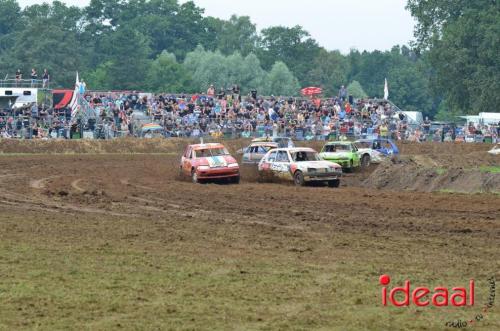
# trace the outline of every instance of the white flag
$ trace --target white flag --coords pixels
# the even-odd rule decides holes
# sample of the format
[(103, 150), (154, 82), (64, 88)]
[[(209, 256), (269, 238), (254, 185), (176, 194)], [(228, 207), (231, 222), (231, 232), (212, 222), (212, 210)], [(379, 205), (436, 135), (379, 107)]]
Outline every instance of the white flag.
[(76, 74), (76, 80), (75, 89), (74, 89), (72, 98), (69, 104), (70, 107), (72, 111), (72, 117), (73, 119), (76, 115), (79, 109), (78, 100), (79, 88), (79, 84), (80, 86), (78, 71)]
[(389, 94), (388, 83), (386, 78), (385, 77), (384, 93), (384, 100), (388, 100)]

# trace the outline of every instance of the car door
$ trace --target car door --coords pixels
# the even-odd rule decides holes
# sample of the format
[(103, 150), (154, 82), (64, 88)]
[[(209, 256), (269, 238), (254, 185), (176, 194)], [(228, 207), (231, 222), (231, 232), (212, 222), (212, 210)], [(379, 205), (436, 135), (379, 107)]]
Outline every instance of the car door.
[(276, 159), (271, 168), (273, 172), (276, 175), (280, 177), (288, 177), (290, 174), (290, 160), (287, 151), (278, 151), (276, 157)]
[(243, 150), (243, 157), (242, 159), (243, 163), (246, 163), (251, 161), (251, 157), (252, 149), (254, 147), (248, 147)]
[(356, 145), (355, 144), (351, 144), (351, 151), (353, 155), (353, 162), (354, 166), (360, 166), (360, 158), (359, 151)]
[(193, 155), (193, 151), (191, 147), (188, 147), (183, 157), (182, 163), (182, 168), (185, 175), (189, 175), (191, 174), (192, 162)]
[(277, 151), (272, 151), (262, 160), (261, 167), (260, 166), (261, 170), (262, 171), (267, 173), (272, 172), (272, 167), (276, 160)]
[(253, 146), (250, 148), (250, 152), (249, 157), (250, 162), (254, 163), (260, 161), (260, 159), (257, 154), (259, 146)]
[(269, 149), (264, 146), (256, 146), (255, 152), (254, 152), (252, 160), (257, 163), (264, 157)]

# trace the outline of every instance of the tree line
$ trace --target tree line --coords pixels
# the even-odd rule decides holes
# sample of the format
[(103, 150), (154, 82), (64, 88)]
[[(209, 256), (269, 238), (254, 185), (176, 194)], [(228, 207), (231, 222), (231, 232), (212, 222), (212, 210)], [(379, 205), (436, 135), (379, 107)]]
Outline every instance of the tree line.
[(79, 71), (89, 88), (99, 90), (146, 90), (156, 92), (204, 92), (210, 84), (227, 89), (237, 83), (244, 94), (254, 89), (265, 95), (297, 95), (302, 86), (321, 86), (327, 96), (335, 96), (341, 85), (346, 85), (350, 93), (357, 97), (379, 97), (383, 95), (384, 79), (388, 78), (391, 100), (405, 110), (418, 110), (430, 115), (449, 116), (456, 113), (476, 113), (480, 111), (492, 111), (499, 101), (499, 5), (493, 0), (459, 0), (451, 2), (446, 0), (408, 0), (407, 8), (418, 21), (414, 43), (409, 46), (394, 46), (391, 50), (366, 52), (353, 49), (347, 54), (324, 49), (300, 26), (291, 27), (275, 26), (259, 31), (249, 17), (233, 15), (228, 21), (204, 15), (204, 10), (191, 2), (180, 3), (176, 0), (92, 0), (88, 6), (82, 8), (66, 5), (59, 1), (28, 6), (22, 10), (16, 0), (0, 0), (0, 76), (13, 75), (16, 69), (21, 69), (27, 76), (32, 67), (42, 70), (46, 67), (52, 75), (52, 86), (73, 87), (75, 71)]

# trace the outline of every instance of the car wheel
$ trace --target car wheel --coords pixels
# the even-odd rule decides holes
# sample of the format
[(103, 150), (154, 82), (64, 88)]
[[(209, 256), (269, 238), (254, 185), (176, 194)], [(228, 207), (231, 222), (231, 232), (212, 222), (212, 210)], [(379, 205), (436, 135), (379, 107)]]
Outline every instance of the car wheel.
[(338, 188), (340, 185), (340, 180), (338, 179), (334, 179), (336, 180), (332, 180), (328, 181), (328, 185), (329, 187)]
[(294, 182), (296, 186), (304, 186), (305, 182), (304, 180), (304, 176), (302, 172), (300, 171), (296, 171), (294, 175)]
[(183, 168), (181, 167), (183, 166), (179, 167), (179, 172), (178, 174), (180, 180), (181, 178), (181, 181), (184, 177)]
[(191, 174), (192, 182), (196, 184), (197, 183), (199, 183), (199, 180), (195, 169), (192, 169)]
[(237, 176), (232, 178), (232, 183), (235, 184), (239, 184), (240, 182), (240, 176)]
[(370, 165), (371, 160), (369, 155), (365, 154), (365, 156), (364, 154), (361, 160), (361, 164), (362, 168), (368, 168)]

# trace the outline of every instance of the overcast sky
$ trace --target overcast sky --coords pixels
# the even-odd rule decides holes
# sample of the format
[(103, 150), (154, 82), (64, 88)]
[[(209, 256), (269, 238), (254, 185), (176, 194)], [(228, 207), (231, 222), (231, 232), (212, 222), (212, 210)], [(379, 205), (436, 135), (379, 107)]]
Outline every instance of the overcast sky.
[[(413, 37), (414, 20), (405, 9), (406, 0), (273, 0), (254, 0), (250, 1), (226, 0), (193, 0), (200, 7), (205, 8), (206, 15), (227, 19), (233, 14), (250, 16), (253, 22), (257, 24), (258, 30), (271, 26), (278, 25), (289, 26), (302, 25), (320, 45), (330, 50), (338, 49), (345, 53), (351, 48), (370, 51), (375, 49), (386, 50), (397, 44), (407, 44)], [(91, 0), (61, 0), (69, 5), (86, 6)], [(25, 0), (19, 0), (21, 6), (32, 5), (43, 1)]]

